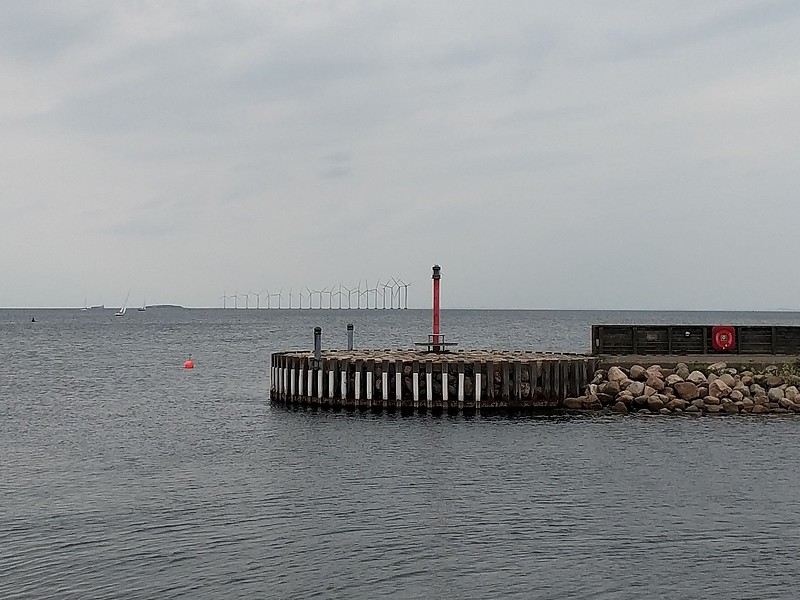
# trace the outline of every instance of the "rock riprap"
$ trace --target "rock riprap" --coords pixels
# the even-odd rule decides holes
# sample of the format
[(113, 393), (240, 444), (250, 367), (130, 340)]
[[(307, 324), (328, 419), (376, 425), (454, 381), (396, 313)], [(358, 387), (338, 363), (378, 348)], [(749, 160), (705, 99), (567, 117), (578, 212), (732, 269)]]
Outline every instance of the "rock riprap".
[(800, 414), (800, 365), (769, 366), (759, 371), (730, 369), (724, 361), (707, 366), (679, 364), (674, 368), (664, 368), (658, 365), (634, 365), (627, 369), (615, 365), (606, 370), (597, 370), (582, 396), (564, 399), (563, 407), (572, 410), (671, 415), (683, 413), (697, 415), (705, 414), (728, 415), (744, 413), (761, 414)]

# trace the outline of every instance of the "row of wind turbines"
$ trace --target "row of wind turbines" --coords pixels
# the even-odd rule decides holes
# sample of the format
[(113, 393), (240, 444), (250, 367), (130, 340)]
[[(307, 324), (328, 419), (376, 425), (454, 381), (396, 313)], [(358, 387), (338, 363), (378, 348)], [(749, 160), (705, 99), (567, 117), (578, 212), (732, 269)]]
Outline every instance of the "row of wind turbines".
[(408, 288), (412, 285), (400, 279), (392, 278), (383, 283), (376, 279), (374, 286), (370, 287), (368, 281), (359, 281), (357, 287), (349, 288), (341, 283), (323, 288), (319, 290), (305, 287), (296, 292), (292, 289), (285, 293), (282, 287), (278, 292), (272, 293), (268, 290), (256, 292), (252, 291), (227, 295), (225, 290), (220, 298), (223, 309), (231, 308), (258, 309), (335, 309), (408, 309)]

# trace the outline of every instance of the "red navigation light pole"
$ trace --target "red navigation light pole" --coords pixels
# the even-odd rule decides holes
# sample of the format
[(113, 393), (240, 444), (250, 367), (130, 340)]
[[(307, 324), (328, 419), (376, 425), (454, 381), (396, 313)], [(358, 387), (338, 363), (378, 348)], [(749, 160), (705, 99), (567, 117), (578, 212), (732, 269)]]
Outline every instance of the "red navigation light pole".
[(434, 346), (434, 350), (438, 351), (440, 328), (440, 293), (441, 267), (435, 264), (432, 268), (433, 272), (432, 276), (433, 284), (433, 336), (432, 341)]

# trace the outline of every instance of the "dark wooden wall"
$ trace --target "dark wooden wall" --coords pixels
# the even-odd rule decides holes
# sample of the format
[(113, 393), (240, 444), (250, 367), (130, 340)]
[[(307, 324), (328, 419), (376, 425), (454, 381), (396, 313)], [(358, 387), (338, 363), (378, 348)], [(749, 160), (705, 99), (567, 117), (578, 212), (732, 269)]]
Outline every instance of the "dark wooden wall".
[(792, 326), (735, 326), (736, 338), (736, 345), (733, 350), (723, 352), (714, 350), (711, 339), (713, 326), (683, 325), (593, 325), (592, 330), (592, 355), (669, 355), (694, 354), (800, 354), (800, 327)]

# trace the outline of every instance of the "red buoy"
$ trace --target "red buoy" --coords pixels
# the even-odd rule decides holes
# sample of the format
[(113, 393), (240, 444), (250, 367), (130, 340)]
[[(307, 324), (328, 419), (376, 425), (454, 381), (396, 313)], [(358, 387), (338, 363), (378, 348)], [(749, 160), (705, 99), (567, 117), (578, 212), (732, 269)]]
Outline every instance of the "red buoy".
[(192, 369), (194, 368), (194, 364), (192, 360), (191, 359), (187, 359), (184, 364), (184, 368), (188, 369)]

